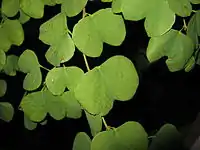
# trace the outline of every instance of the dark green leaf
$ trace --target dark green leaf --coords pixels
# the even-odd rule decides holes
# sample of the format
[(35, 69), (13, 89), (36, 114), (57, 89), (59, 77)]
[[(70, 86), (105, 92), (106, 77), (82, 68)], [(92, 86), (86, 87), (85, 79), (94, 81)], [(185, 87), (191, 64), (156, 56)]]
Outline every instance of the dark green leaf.
[(0, 102), (0, 119), (5, 120), (3, 121), (10, 122), (12, 120), (14, 113), (14, 109), (10, 103), (6, 102)]
[(3, 97), (5, 94), (7, 90), (7, 84), (5, 80), (0, 80), (0, 97)]

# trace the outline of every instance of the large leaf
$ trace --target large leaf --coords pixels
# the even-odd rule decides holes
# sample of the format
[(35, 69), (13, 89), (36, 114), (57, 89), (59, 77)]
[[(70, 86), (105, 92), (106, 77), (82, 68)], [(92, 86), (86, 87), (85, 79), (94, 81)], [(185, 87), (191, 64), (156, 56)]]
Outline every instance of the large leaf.
[(11, 17), (15, 16), (19, 10), (19, 0), (2, 0), (2, 9), (1, 7), (2, 11), (6, 16)]
[(119, 127), (113, 130), (113, 129), (107, 130), (109, 131), (104, 131), (99, 133), (93, 138), (91, 146), (91, 150), (128, 150), (132, 149), (143, 150), (147, 150), (148, 146), (148, 141), (147, 134), (144, 129), (140, 124), (136, 122), (131, 121), (125, 123)]
[(73, 146), (73, 150), (90, 150), (91, 144), (91, 140), (89, 136), (85, 133), (84, 132), (81, 132), (77, 133), (77, 134), (74, 141)]
[(189, 1), (190, 0), (168, 0), (169, 6), (176, 14), (182, 17), (185, 17), (190, 16), (190, 15), (192, 11), (192, 6)]
[(92, 115), (85, 111), (86, 116), (88, 123), (89, 124), (92, 136), (96, 136), (96, 134), (98, 134), (102, 129), (102, 119), (100, 115)]
[(187, 36), (178, 31), (174, 30), (170, 30), (170, 31), (162, 36), (158, 37), (154, 37), (150, 39), (149, 44), (147, 50), (147, 56), (150, 62), (156, 61), (157, 60), (164, 56), (168, 56), (168, 58), (166, 61), (166, 63), (168, 67), (171, 72), (177, 71), (183, 69), (185, 65), (188, 61), (192, 55), (194, 50), (194, 45), (191, 39)]
[(4, 51), (0, 50), (0, 71), (1, 71), (6, 63), (6, 55)]
[(86, 55), (92, 57), (98, 57), (101, 55), (103, 48), (103, 43), (96, 28), (91, 16), (87, 16), (79, 21), (74, 27), (72, 36), (74, 43), (78, 49), (79, 50)]
[(145, 28), (149, 37), (158, 36), (162, 35), (168, 31), (170, 30), (173, 25), (175, 21), (175, 14), (169, 7), (169, 5), (167, 1), (163, 0), (153, 0), (151, 6), (152, 6), (149, 10), (146, 17), (145, 22)]
[(20, 0), (20, 7), (25, 13), (31, 17), (36, 19), (41, 18), (43, 17), (44, 13), (44, 4), (42, 0)]
[(37, 57), (33, 51), (29, 50), (25, 50), (21, 55), (19, 58), (18, 63), (19, 68), (21, 72), (27, 73), (27, 74), (24, 80), (23, 84), (23, 88), (29, 91), (37, 89), (41, 84), (42, 80), (42, 76), (40, 68), (40, 65), (38, 61)]
[(33, 122), (24, 114), (24, 125), (26, 129), (31, 130), (32, 130), (36, 129), (37, 125), (37, 123)]
[(12, 55), (8, 55), (6, 61), (5, 66), (4, 64), (3, 70), (7, 75), (11, 76), (15, 76), (16, 74), (17, 69), (18, 71), (18, 56)]
[(5, 94), (7, 90), (7, 84), (5, 80), (0, 80), (0, 97), (3, 97)]
[(102, 9), (93, 14), (93, 18), (96, 28), (98, 31), (102, 41), (111, 45), (115, 46), (119, 46), (124, 41), (126, 33), (125, 25), (123, 19), (121, 15), (116, 15), (112, 12), (111, 8), (106, 8), (108, 9)]
[(62, 3), (62, 9), (66, 14), (66, 15), (70, 17), (78, 15), (83, 9), (86, 5), (88, 0), (64, 0)]
[(121, 100), (127, 100), (131, 98), (134, 94), (137, 88), (138, 84), (138, 76), (134, 66), (131, 62), (130, 60), (125, 57), (121, 56), (114, 56), (109, 59), (104, 63), (100, 66), (93, 69), (85, 74), (77, 86), (75, 90), (75, 95), (78, 100), (85, 110), (92, 114), (99, 114), (103, 116), (107, 114), (110, 110), (112, 108), (113, 102), (114, 99)]
[(14, 109), (10, 103), (6, 102), (0, 102), (0, 119), (5, 120), (3, 121), (10, 122), (12, 120), (14, 113)]

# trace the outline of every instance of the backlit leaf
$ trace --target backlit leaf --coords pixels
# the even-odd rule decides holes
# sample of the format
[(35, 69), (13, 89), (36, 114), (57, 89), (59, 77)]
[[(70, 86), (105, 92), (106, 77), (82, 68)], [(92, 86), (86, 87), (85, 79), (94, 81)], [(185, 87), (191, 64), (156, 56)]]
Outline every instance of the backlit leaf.
[(187, 36), (178, 31), (174, 30), (170, 30), (169, 32), (159, 37), (154, 37), (150, 39), (149, 44), (147, 50), (147, 56), (150, 62), (156, 61), (157, 60), (164, 56), (167, 56), (168, 58), (166, 61), (166, 63), (168, 67), (171, 72), (178, 71), (184, 68), (185, 65), (188, 61), (192, 55), (194, 50), (194, 44), (193, 44), (191, 39)]
[(74, 141), (73, 146), (73, 150), (90, 150), (91, 144), (91, 140), (89, 136), (85, 133), (84, 132), (81, 132), (77, 133), (77, 134)]
[(38, 19), (43, 17), (44, 13), (44, 4), (42, 0), (20, 0), (20, 8), (28, 15), (33, 18)]
[(12, 105), (10, 103), (6, 102), (0, 102), (0, 119), (5, 120), (3, 121), (10, 122), (11, 121), (14, 115), (14, 109)]
[(86, 5), (88, 0), (64, 0), (62, 3), (62, 9), (66, 14), (67, 16), (72, 17), (78, 15), (83, 9)]
[(5, 95), (7, 88), (7, 84), (5, 80), (0, 80), (0, 97), (3, 97)]
[(32, 130), (36, 129), (37, 125), (37, 123), (33, 122), (24, 114), (24, 125), (26, 129), (31, 130)]
[(15, 76), (16, 74), (17, 69), (18, 71), (18, 56), (12, 55), (8, 55), (6, 61), (5, 66), (4, 64), (3, 70), (7, 75), (11, 76)]
[(16, 15), (19, 10), (19, 0), (2, 0), (2, 8), (1, 9), (4, 14), (9, 17), (12, 17)]
[(6, 55), (4, 51), (0, 50), (0, 71), (1, 71), (6, 63)]

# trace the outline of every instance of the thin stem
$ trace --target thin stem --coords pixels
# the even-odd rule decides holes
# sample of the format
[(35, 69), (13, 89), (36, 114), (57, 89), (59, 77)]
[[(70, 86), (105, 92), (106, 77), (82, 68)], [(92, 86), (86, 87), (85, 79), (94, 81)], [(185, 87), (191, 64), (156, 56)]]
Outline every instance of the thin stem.
[(109, 130), (110, 129), (105, 120), (103, 116), (102, 119), (104, 125), (107, 130)]
[(68, 29), (68, 33), (72, 36), (72, 32)]
[(192, 10), (192, 12), (196, 13), (197, 11), (196, 10)]
[(47, 71), (51, 71), (49, 69), (41, 65), (40, 66), (40, 67)]
[(183, 28), (186, 32), (187, 28), (187, 27), (185, 19), (183, 19), (183, 24), (184, 22)]
[(90, 71), (90, 68), (86, 57), (84, 53), (83, 55), (86, 66), (87, 70)]
[(157, 137), (155, 135), (153, 136), (149, 136), (148, 139), (152, 139)]

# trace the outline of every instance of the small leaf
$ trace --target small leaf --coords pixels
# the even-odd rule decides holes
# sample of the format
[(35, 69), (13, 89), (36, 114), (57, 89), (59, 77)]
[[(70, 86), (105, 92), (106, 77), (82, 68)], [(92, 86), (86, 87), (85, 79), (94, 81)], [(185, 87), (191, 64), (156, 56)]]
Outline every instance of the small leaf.
[(2, 11), (6, 16), (11, 17), (15, 16), (19, 10), (19, 0), (2, 0), (2, 9), (1, 7)]
[(114, 0), (101, 0), (101, 2), (112, 2)]
[(103, 43), (96, 28), (91, 16), (88, 16), (82, 19), (74, 26), (72, 36), (74, 43), (78, 49), (79, 50), (86, 55), (92, 57), (99, 57), (101, 54), (103, 50)]
[(17, 69), (18, 71), (18, 56), (12, 55), (8, 55), (6, 60), (6, 64), (4, 65), (3, 70), (7, 75), (11, 76), (15, 76), (16, 74)]
[(46, 120), (45, 120), (39, 124), (43, 125), (42, 126), (46, 125), (48, 121)]
[(14, 109), (10, 103), (6, 102), (0, 102), (0, 119), (5, 120), (3, 121), (10, 122), (12, 120), (14, 113)]
[(31, 130), (32, 130), (36, 129), (37, 125), (37, 123), (33, 122), (24, 114), (24, 125), (26, 129)]
[(7, 52), (10, 48), (12, 44), (10, 40), (8, 39), (8, 35), (6, 29), (2, 27), (1, 29), (0, 27), (0, 51), (4, 50), (2, 51)]
[(29, 21), (30, 20), (30, 16), (26, 15), (20, 8), (20, 14), (19, 21), (22, 25), (23, 24)]
[(0, 50), (0, 71), (1, 71), (6, 63), (6, 55), (4, 51)]
[(85, 133), (84, 132), (80, 132), (76, 135), (73, 145), (73, 150), (90, 150), (91, 144), (91, 140), (89, 136)]
[(92, 136), (96, 136), (96, 134), (98, 134), (102, 129), (102, 119), (100, 115), (92, 115), (85, 111), (86, 116), (88, 123), (89, 124)]
[(83, 9), (86, 5), (88, 0), (64, 0), (62, 3), (62, 9), (66, 14), (67, 16), (72, 17), (78, 15)]
[(5, 95), (7, 88), (7, 84), (5, 80), (0, 80), (0, 97), (3, 97)]
[(20, 3), (20, 8), (29, 16), (36, 19), (42, 18), (44, 14), (44, 5), (43, 1), (39, 0), (21, 0)]
[(122, 7), (122, 2), (125, 2), (121, 0), (113, 0), (112, 3), (112, 10), (114, 13), (118, 13), (122, 12), (121, 5)]
[(200, 0), (190, 0), (191, 3), (196, 4), (200, 4)]
[(190, 71), (194, 68), (195, 64), (195, 59), (193, 55), (189, 60), (185, 66), (185, 72), (189, 72)]

